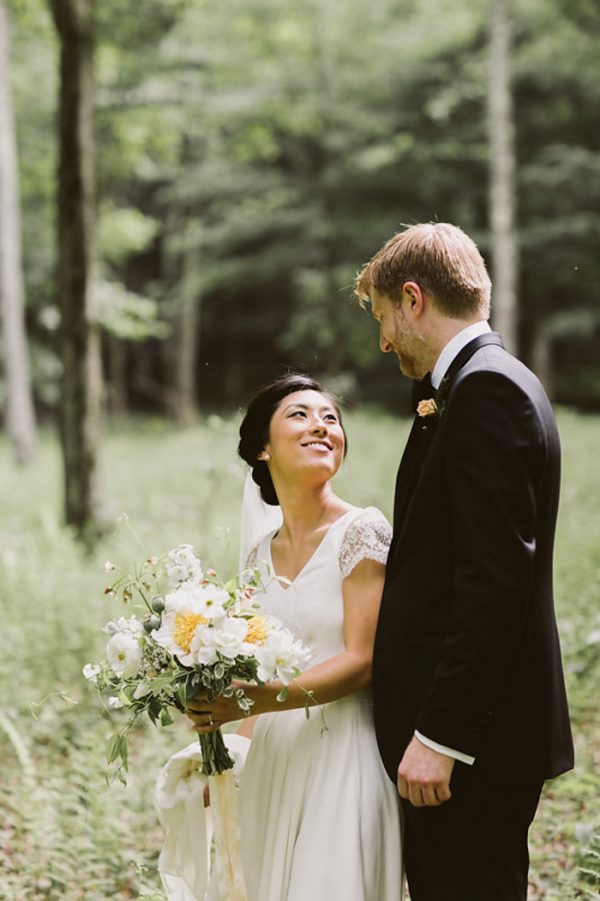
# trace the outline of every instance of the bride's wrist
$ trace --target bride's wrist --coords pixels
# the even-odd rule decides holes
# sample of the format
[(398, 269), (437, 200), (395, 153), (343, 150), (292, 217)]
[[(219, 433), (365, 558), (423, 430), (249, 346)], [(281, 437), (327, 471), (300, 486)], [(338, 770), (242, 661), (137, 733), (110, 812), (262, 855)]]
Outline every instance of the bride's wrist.
[(250, 716), (257, 716), (268, 711), (265, 708), (265, 700), (263, 690), (264, 686), (253, 684), (245, 686), (245, 692), (252, 704), (248, 714)]
[(281, 708), (281, 704), (277, 700), (277, 696), (283, 687), (282, 683), (275, 681), (257, 685), (253, 685), (247, 693), (253, 702), (251, 710), (251, 715), (258, 715), (275, 711)]

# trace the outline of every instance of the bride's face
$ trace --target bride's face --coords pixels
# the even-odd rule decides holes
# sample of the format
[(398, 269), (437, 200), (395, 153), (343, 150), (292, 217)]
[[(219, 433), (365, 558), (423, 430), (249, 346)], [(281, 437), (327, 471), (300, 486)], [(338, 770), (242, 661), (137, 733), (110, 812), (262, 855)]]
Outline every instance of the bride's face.
[(313, 390), (305, 390), (286, 395), (271, 418), (268, 443), (264, 449), (269, 456), (272, 477), (286, 479), (317, 475), (321, 478), (330, 479), (338, 470), (344, 458), (345, 439), (338, 412), (328, 397)]

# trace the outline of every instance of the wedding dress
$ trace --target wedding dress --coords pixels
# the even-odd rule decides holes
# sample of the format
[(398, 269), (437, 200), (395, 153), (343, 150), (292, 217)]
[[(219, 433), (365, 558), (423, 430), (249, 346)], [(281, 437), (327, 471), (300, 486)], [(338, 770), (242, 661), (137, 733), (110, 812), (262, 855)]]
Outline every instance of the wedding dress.
[[(402, 873), (399, 801), (396, 790), (385, 773), (376, 744), (369, 691), (363, 691), (311, 710), (308, 720), (304, 709), (274, 712), (259, 716), (240, 782), (241, 849), (249, 901), (328, 901), (339, 897), (347, 901), (400, 901), (402, 894)], [(303, 569), (288, 587), (275, 579), (270, 549), (273, 532), (264, 537), (250, 555), (248, 565), (260, 568), (265, 589), (257, 598), (264, 610), (276, 617), (313, 650), (312, 666), (344, 651), (342, 581), (363, 558), (386, 562), (392, 530), (382, 514), (373, 508), (353, 508), (333, 524)], [(211, 886), (206, 899), (216, 899), (216, 885)]]

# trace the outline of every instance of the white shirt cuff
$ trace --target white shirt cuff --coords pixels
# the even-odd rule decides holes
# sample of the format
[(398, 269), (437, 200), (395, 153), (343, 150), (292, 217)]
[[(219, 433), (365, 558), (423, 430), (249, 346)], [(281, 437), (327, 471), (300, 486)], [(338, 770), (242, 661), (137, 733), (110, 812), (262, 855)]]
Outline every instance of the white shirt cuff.
[(415, 729), (414, 736), (427, 747), (437, 752), (453, 758), (468, 765), (473, 765), (475, 761), (474, 757), (463, 753), (440, 744), (424, 736)]

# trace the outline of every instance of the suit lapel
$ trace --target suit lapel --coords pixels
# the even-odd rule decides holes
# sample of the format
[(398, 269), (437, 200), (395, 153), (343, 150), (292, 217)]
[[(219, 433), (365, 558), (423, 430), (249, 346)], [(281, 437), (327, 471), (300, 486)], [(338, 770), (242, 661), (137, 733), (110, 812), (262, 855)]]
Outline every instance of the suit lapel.
[(476, 351), (485, 346), (490, 345), (504, 346), (501, 336), (495, 332), (488, 332), (475, 338), (466, 345), (462, 349), (451, 363), (442, 381), (448, 385), (459, 371), (473, 355)]
[[(395, 538), (398, 532), (397, 525), (402, 519), (404, 510), (408, 503), (417, 478), (423, 456), (437, 425), (437, 416), (432, 422), (416, 415), (414, 419), (397, 474), (395, 488), (393, 517)], [(416, 407), (417, 393), (413, 392), (413, 399)], [(391, 553), (395, 541), (392, 541)]]
[[(438, 415), (429, 421), (416, 415), (398, 471), (395, 490), (393, 523), (395, 528), (390, 557), (405, 519), (405, 515), (420, 474), (424, 457), (439, 423)], [(499, 333), (489, 332), (475, 338), (466, 345), (453, 360), (436, 393), (439, 403), (443, 403), (451, 386), (451, 381), (477, 350), (487, 345), (504, 346)]]

